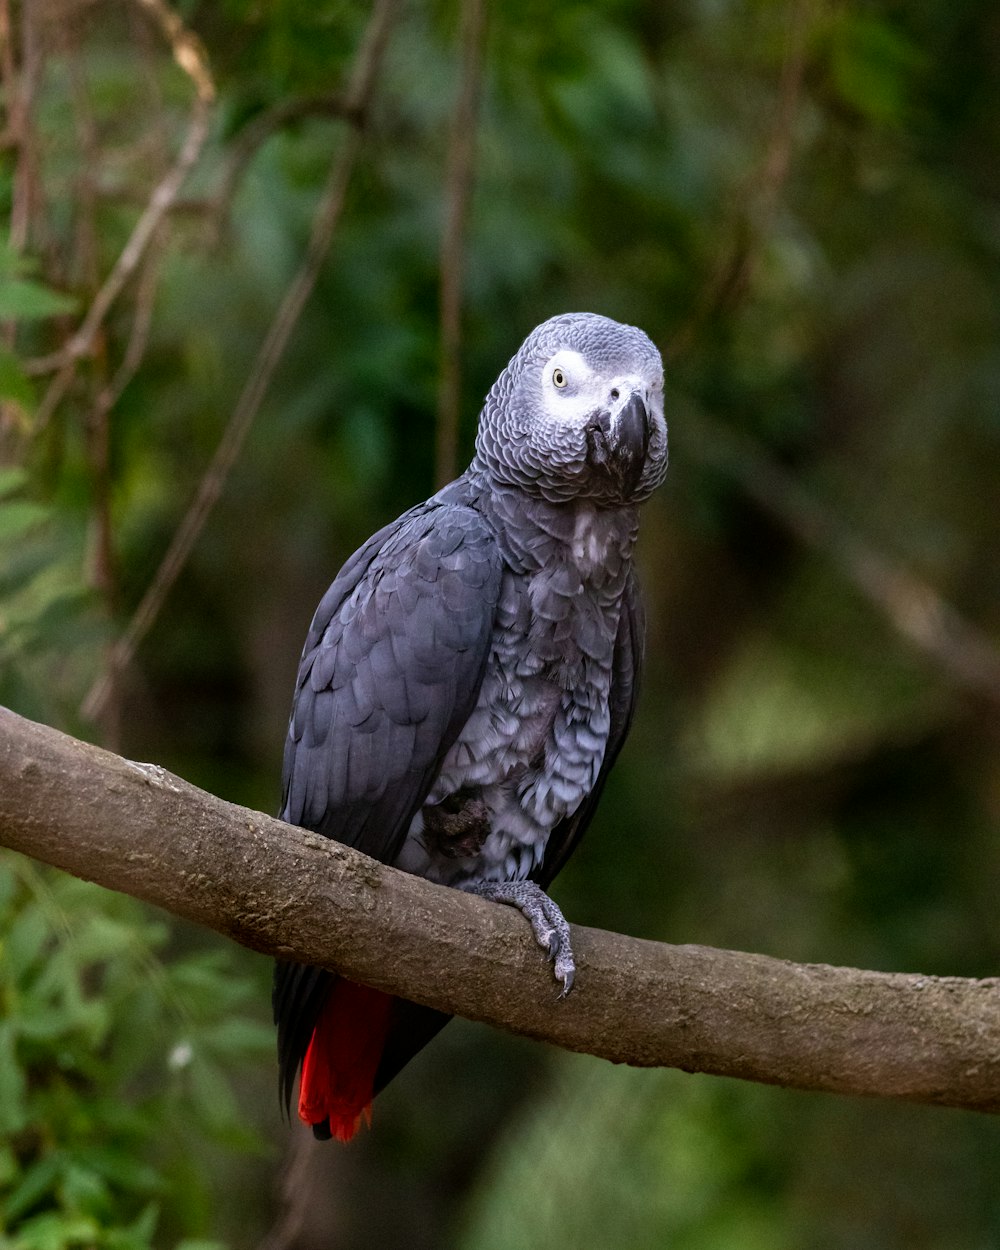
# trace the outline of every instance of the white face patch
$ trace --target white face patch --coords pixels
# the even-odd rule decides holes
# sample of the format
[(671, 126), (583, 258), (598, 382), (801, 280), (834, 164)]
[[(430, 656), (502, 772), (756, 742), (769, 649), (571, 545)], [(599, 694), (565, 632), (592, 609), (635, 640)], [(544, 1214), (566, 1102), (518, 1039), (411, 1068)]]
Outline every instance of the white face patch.
[(600, 381), (590, 368), (581, 354), (569, 349), (562, 349), (549, 359), (542, 371), (542, 398), (545, 414), (554, 421), (573, 423), (580, 422), (593, 411), (600, 386)]

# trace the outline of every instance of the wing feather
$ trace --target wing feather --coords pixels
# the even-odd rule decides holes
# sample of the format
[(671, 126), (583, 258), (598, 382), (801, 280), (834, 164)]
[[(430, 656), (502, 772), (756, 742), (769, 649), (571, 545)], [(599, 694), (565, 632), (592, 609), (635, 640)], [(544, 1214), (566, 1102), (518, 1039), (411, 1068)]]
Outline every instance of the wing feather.
[[(432, 504), (418, 507), (375, 535), (346, 564), (317, 608), (303, 651), (285, 749), (281, 817), (358, 848), (386, 863), (393, 861), (447, 751), (475, 706), (488, 658), (503, 566), (492, 532), (477, 512), (461, 505)], [(334, 975), (324, 970), (280, 961), (275, 970), (273, 1005), (277, 1024), (281, 1096), (287, 1110), (298, 1069)], [(399, 1018), (423, 1029), (431, 1027), (417, 1009), (405, 1012)], [(391, 1061), (398, 1064), (409, 1043), (401, 1038), (393, 1044), (401, 1053)]]

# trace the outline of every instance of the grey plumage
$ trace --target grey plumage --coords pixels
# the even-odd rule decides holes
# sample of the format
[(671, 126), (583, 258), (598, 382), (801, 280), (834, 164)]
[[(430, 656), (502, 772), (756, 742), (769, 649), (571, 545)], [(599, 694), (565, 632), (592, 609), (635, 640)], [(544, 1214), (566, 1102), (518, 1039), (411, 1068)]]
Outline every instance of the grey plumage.
[[(667, 457), (660, 356), (643, 331), (589, 313), (551, 318), (533, 331), (495, 383), (483, 406), (473, 463), (459, 479), (376, 534), (348, 561), (319, 605), (303, 650), (285, 753), (282, 816), (410, 871), (464, 888), (496, 890), (497, 883), (526, 880), (544, 888), (561, 867), (591, 819), (599, 795), (631, 723), (642, 656), (643, 614), (631, 560), (641, 503), (663, 479)], [(331, 977), (324, 972), (281, 963), (274, 983), (282, 1089), (286, 1102)], [(447, 1018), (397, 1001), (395, 1021), (376, 1081), (379, 1089)]]

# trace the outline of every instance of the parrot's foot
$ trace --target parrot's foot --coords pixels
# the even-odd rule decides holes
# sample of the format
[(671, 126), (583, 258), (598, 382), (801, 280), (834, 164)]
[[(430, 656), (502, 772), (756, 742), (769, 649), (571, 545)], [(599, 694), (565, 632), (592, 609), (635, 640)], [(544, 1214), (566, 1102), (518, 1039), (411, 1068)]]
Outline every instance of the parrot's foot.
[(462, 884), (460, 888), (483, 898), (513, 906), (519, 909), (531, 925), (536, 940), (554, 963), (554, 976), (563, 986), (559, 998), (565, 997), (573, 986), (576, 970), (571, 944), (569, 926), (557, 905), (537, 884), (528, 881), (489, 882), (474, 880)]

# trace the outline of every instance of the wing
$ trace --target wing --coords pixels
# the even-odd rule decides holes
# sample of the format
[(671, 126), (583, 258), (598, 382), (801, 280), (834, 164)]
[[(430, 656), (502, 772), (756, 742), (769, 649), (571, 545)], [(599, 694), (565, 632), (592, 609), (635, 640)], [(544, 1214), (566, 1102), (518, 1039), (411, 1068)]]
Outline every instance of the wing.
[(636, 704), (644, 654), (645, 617), (638, 580), (632, 570), (625, 588), (615, 647), (609, 701), (610, 726), (608, 740), (602, 765), (593, 788), (574, 813), (558, 824), (550, 835), (543, 860), (530, 876), (545, 889), (561, 869), (583, 835), (595, 812), (608, 776), (629, 732)]
[[(492, 532), (475, 510), (457, 505), (435, 504), (418, 507), (373, 537), (347, 563), (317, 608), (301, 659), (285, 751), (281, 818), (355, 847), (384, 862), (393, 862), (448, 750), (475, 706), (487, 662), (503, 566)], [(333, 976), (323, 970), (279, 962), (275, 972), (273, 1003), (277, 1025), (281, 1090), (285, 1105)]]
[[(502, 566), (492, 533), (473, 509), (451, 506), (421, 510), (401, 519), (376, 548), (375, 539), (352, 560), (322, 601), (313, 622), (300, 665), (284, 757), (282, 818), (356, 847), (384, 862), (392, 862), (443, 758), (475, 705), (488, 657)], [(357, 569), (368, 553), (367, 568)]]

